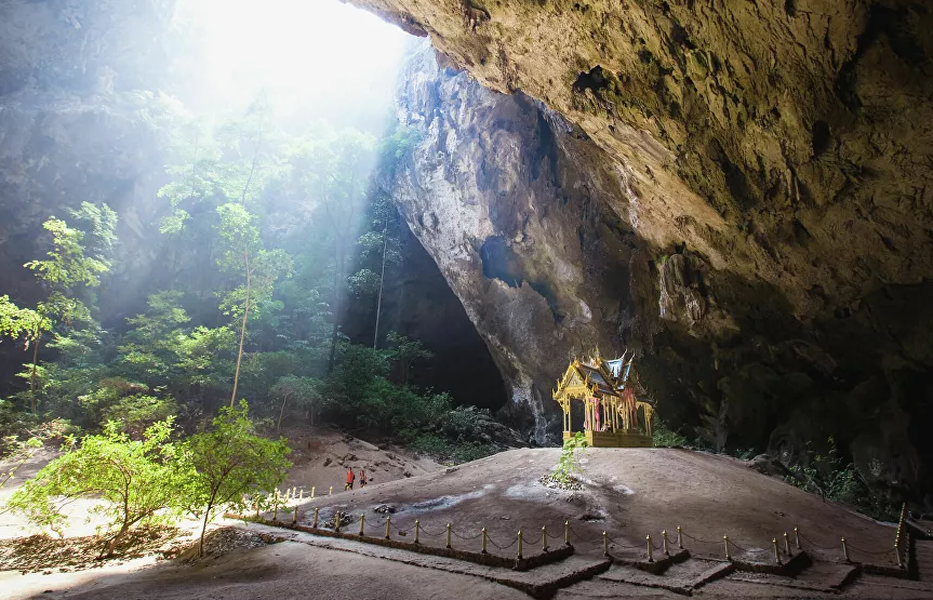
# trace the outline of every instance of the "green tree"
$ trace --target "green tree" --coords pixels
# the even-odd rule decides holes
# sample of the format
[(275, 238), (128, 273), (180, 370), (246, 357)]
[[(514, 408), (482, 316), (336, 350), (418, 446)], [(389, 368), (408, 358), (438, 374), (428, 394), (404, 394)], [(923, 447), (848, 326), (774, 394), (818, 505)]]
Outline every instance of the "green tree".
[(425, 349), (419, 341), (410, 339), (393, 331), (388, 333), (387, 340), (390, 345), (388, 357), (394, 367), (397, 382), (403, 385), (407, 385), (412, 367), (416, 361), (433, 359), (433, 353)]
[(46, 300), (38, 303), (34, 311), (19, 310), (6, 299), (0, 311), (5, 316), (3, 330), (26, 336), (27, 348), (31, 344), (33, 349), (31, 373), (29, 379), (31, 412), (37, 411), (36, 391), (39, 375), (38, 357), (43, 334), (52, 330), (57, 321), (71, 326), (75, 321), (90, 321), (90, 312), (86, 304), (77, 296), (85, 289), (99, 286), (101, 275), (109, 271), (111, 265), (108, 257), (115, 241), (116, 213), (104, 204), (97, 206), (84, 201), (80, 208), (69, 212), (73, 219), (84, 226), (84, 230), (70, 226), (63, 220), (51, 217), (42, 226), (52, 234), (52, 247), (46, 259), (27, 262), (24, 267), (34, 271), (36, 276), (49, 293)]
[(218, 207), (220, 218), (219, 231), (226, 248), (218, 263), (223, 270), (242, 276), (245, 283), (225, 296), (222, 304), (225, 314), (242, 318), (230, 406), (234, 406), (239, 378), (250, 308), (271, 300), (275, 281), (291, 272), (291, 259), (283, 250), (268, 251), (263, 248), (258, 229), (253, 222), (255, 218), (245, 207), (236, 203), (229, 203)]
[(580, 454), (585, 451), (588, 445), (582, 432), (576, 432), (575, 436), (564, 441), (558, 463), (554, 470), (552, 478), (564, 486), (570, 486), (577, 480), (582, 471), (580, 461)]
[(176, 460), (176, 445), (169, 440), (173, 430), (173, 418), (153, 424), (147, 429), (142, 440), (131, 440), (115, 422), (106, 423), (103, 434), (85, 436), (79, 444), (72, 438), (67, 452), (44, 467), (33, 479), (28, 481), (10, 497), (8, 507), (23, 514), (32, 522), (60, 533), (66, 519), (61, 508), (77, 498), (99, 496), (103, 502), (91, 511), (107, 518), (110, 536), (105, 553), (111, 556), (118, 541), (135, 525), (166, 521), (179, 514), (182, 484), (195, 477), (190, 469)]
[(315, 417), (319, 396), (318, 389), (320, 382), (314, 378), (289, 375), (280, 378), (270, 392), (273, 397), (280, 398), (282, 402), (277, 421), (276, 430), (279, 431), (288, 401), (307, 408), (311, 426), (315, 425)]
[(283, 481), (291, 464), (286, 458), (290, 451), (284, 439), (272, 440), (258, 436), (248, 415), (248, 404), (242, 400), (238, 407), (224, 407), (213, 421), (212, 430), (192, 436), (185, 442), (186, 460), (193, 468), (194, 474), (188, 481), (185, 494), (191, 511), (199, 516), (203, 514), (203, 522), (199, 545), (199, 555), (203, 555), (204, 539), (207, 525), (215, 518), (221, 507), (231, 506), (241, 510), (245, 509), (244, 495), (270, 491)]

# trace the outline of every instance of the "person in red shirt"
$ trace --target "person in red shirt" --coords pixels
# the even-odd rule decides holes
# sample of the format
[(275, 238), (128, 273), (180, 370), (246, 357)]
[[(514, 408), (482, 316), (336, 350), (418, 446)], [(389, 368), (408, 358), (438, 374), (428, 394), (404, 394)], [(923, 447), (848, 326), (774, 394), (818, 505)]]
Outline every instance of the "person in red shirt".
[(354, 473), (352, 469), (348, 467), (346, 480), (345, 491), (353, 489), (353, 485), (354, 483), (355, 477)]

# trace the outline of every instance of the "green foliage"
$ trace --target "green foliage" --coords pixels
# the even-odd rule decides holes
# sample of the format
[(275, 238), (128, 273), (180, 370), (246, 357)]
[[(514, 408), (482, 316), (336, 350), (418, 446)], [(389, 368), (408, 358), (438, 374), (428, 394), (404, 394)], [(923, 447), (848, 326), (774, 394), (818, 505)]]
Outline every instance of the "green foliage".
[(9, 435), (0, 440), (0, 457), (10, 465), (0, 475), (0, 490), (10, 481), (15, 478), (16, 473), (38, 450), (42, 449), (45, 443), (50, 440), (61, 437), (67, 433), (69, 429), (68, 423), (60, 419), (56, 419), (48, 422), (41, 423), (18, 434)]
[(686, 447), (690, 445), (688, 441), (683, 435), (668, 428), (667, 424), (659, 418), (655, 417), (652, 424), (652, 434), (654, 447), (672, 447), (679, 448)]
[(456, 441), (444, 436), (433, 433), (421, 433), (406, 441), (407, 447), (414, 451), (428, 455), (443, 462), (463, 463), (486, 457), (498, 452), (498, 448), (494, 445), (468, 441)]
[(552, 474), (552, 478), (566, 488), (576, 483), (582, 474), (582, 468), (580, 462), (581, 454), (584, 453), (588, 446), (583, 432), (576, 432), (573, 438), (565, 440), (562, 448), (558, 462)]
[(307, 411), (310, 424), (315, 425), (315, 416), (320, 409), (320, 395), (319, 391), (320, 381), (314, 378), (291, 375), (280, 377), (269, 393), (274, 397), (281, 399), (281, 407), (276, 424), (277, 431), (281, 428), (281, 424), (286, 408), (290, 404), (295, 408)]
[(830, 436), (827, 441), (825, 452), (816, 451), (808, 442), (805, 461), (787, 466), (791, 474), (785, 477), (785, 481), (806, 491), (819, 494), (823, 498), (851, 505), (873, 518), (885, 520), (897, 520), (900, 503), (893, 498), (890, 492), (868, 483), (858, 470), (854, 463), (845, 461), (837, 449), (834, 438)]
[(50, 319), (35, 310), (21, 308), (12, 302), (8, 295), (1, 295), (0, 300), (0, 337), (5, 337), (15, 340), (25, 335), (30, 335), (37, 331), (47, 331), (51, 329), (52, 324)]
[(185, 460), (191, 467), (184, 489), (184, 494), (189, 510), (203, 519), (199, 550), (203, 555), (203, 542), (207, 524), (216, 517), (222, 507), (228, 506), (242, 512), (245, 508), (245, 495), (271, 491), (283, 481), (291, 464), (286, 458), (290, 451), (284, 439), (274, 441), (258, 436), (248, 416), (248, 405), (242, 400), (238, 407), (224, 407), (214, 420), (211, 431), (193, 435), (185, 443)]
[(99, 496), (103, 502), (91, 509), (92, 513), (101, 515), (106, 521), (111, 536), (110, 551), (119, 539), (133, 526), (167, 521), (179, 514), (181, 507), (178, 491), (184, 482), (191, 480), (193, 473), (176, 461), (176, 445), (169, 441), (173, 429), (172, 418), (154, 424), (147, 429), (142, 440), (132, 440), (119, 430), (119, 425), (110, 421), (105, 427), (103, 434), (85, 436), (78, 445), (73, 438), (67, 452), (47, 465), (12, 495), (8, 503), (9, 508), (22, 513), (33, 523), (60, 533), (66, 518), (62, 513), (63, 506), (79, 498)]

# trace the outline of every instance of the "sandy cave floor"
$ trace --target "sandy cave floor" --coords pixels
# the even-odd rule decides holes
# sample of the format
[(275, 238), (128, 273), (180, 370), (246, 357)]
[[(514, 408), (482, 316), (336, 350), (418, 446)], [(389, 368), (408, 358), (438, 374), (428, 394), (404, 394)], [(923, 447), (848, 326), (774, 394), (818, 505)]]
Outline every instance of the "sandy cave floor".
[[(307, 525), (316, 506), (323, 522), (339, 510), (352, 516), (345, 530), (357, 532), (359, 514), (366, 514), (367, 533), (384, 532), (386, 515), (391, 516), (395, 538), (406, 529), (410, 541), (414, 519), (421, 520), (423, 544), (443, 545), (444, 524), (453, 522), (455, 548), (479, 549), (475, 536), (485, 525), (492, 539), (506, 546), (521, 528), (527, 537), (526, 556), (539, 551), (541, 525), (546, 525), (554, 546), (562, 542), (564, 520), (570, 520), (580, 561), (601, 557), (601, 531), (606, 530), (613, 540), (612, 555), (636, 558), (644, 554), (645, 534), (651, 534), (658, 544), (662, 528), (672, 533), (682, 525), (695, 569), (721, 559), (723, 533), (736, 543), (735, 555), (751, 560), (766, 560), (771, 551), (771, 538), (799, 526), (805, 548), (818, 562), (797, 579), (736, 573), (692, 591), (693, 595), (711, 597), (812, 598), (837, 595), (856, 598), (933, 598), (933, 542), (917, 543), (921, 581), (906, 581), (864, 574), (838, 594), (825, 586), (847, 568), (839, 562), (838, 538), (845, 534), (854, 560), (893, 565), (893, 525), (876, 522), (749, 469), (742, 461), (710, 454), (668, 449), (592, 449), (584, 457), (585, 490), (575, 493), (547, 488), (537, 481), (556, 464), (558, 449), (515, 450), (456, 467), (444, 468), (329, 431), (325, 436), (292, 441), (294, 467), (286, 486), (322, 489), (334, 485), (336, 494), (307, 500), (299, 507), (300, 520)], [(460, 598), (466, 592), (478, 598), (529, 598), (523, 592), (461, 572), (446, 559), (435, 559), (400, 551), (386, 554), (360, 542), (321, 543), (324, 538), (230, 521), (221, 525), (292, 538), (277, 544), (255, 543), (191, 565), (145, 558), (83, 571), (52, 574), (0, 572), (0, 588), (12, 593), (11, 598), (305, 598)], [(673, 598), (679, 595), (613, 571), (558, 591), (559, 599), (661, 596)], [(340, 492), (347, 465), (376, 474), (373, 484), (363, 490)], [(8, 538), (15, 526), (0, 520), (0, 529)], [(860, 556), (856, 548), (882, 553)], [(679, 576), (672, 570), (667, 582)]]

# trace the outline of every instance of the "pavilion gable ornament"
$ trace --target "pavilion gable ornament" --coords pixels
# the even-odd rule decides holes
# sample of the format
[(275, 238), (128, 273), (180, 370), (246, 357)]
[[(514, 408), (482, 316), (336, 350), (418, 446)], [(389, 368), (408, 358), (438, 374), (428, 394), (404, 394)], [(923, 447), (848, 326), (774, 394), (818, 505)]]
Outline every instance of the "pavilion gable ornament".
[(564, 415), (563, 427), (565, 440), (573, 438), (576, 432), (574, 426), (581, 426), (588, 445), (595, 447), (652, 447), (651, 421), (655, 407), (647, 401), (645, 391), (641, 386), (634, 368), (634, 354), (623, 353), (622, 357), (611, 360), (602, 359), (597, 348), (591, 356), (582, 360), (574, 359), (557, 383), (557, 388), (551, 392), (554, 399), (561, 407)]

